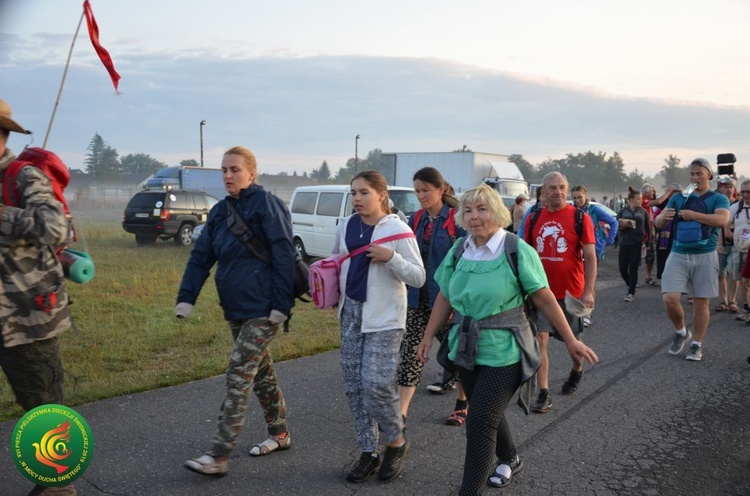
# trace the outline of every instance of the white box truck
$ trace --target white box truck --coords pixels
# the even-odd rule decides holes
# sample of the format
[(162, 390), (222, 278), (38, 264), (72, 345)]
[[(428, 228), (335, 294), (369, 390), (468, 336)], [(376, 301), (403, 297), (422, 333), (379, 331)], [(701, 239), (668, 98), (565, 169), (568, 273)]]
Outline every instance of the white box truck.
[(467, 152), (427, 152), (383, 153), (382, 160), (383, 170), (389, 184), (407, 187), (413, 187), (413, 176), (415, 172), (424, 167), (430, 166), (440, 171), (445, 180), (452, 185), (457, 195), (477, 186), (484, 182), (494, 187), (504, 197), (515, 197), (522, 193), (529, 195), (528, 184), (516, 164), (509, 162), (507, 155), (465, 151)]
[(177, 189), (203, 191), (219, 199), (225, 198), (226, 194), (221, 169), (209, 168), (190, 166), (175, 166), (161, 169), (141, 183), (143, 189)]

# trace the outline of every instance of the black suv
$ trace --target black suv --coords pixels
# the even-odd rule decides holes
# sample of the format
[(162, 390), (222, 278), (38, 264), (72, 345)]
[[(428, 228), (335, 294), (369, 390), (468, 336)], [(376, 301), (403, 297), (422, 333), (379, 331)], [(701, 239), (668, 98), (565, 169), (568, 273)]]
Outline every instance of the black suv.
[(157, 238), (166, 239), (172, 238), (177, 246), (191, 245), (192, 241), (191, 236), (195, 226), (206, 221), (210, 209), (219, 201), (215, 198), (203, 192), (183, 190), (167, 191), (153, 190), (136, 193), (125, 208), (123, 219), (123, 227), (125, 231), (135, 234), (137, 245), (147, 245), (154, 244)]

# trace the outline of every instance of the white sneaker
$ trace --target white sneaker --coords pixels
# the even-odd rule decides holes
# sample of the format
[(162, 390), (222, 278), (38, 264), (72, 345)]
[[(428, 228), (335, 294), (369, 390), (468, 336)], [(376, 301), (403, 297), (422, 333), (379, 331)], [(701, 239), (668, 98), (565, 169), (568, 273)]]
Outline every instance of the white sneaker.
[(688, 352), (686, 356), (686, 360), (695, 361), (702, 361), (702, 346), (692, 343), (690, 347)]
[(227, 457), (217, 457), (207, 453), (196, 459), (187, 460), (184, 464), (185, 468), (202, 475), (211, 475), (220, 476), (226, 474), (228, 471), (229, 462)]

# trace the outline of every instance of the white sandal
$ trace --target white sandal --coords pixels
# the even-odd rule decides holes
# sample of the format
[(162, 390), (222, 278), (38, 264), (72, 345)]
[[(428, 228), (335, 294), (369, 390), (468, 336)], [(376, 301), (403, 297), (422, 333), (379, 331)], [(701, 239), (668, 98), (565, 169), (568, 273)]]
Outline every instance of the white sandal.
[(255, 445), (250, 449), (249, 454), (252, 456), (264, 456), (276, 451), (281, 451), (289, 449), (291, 446), (291, 438), (289, 434), (283, 438), (279, 438), (269, 437), (261, 443)]
[(521, 470), (523, 467), (523, 463), (517, 455), (515, 461), (508, 463), (499, 463), (488, 479), (488, 486), (499, 488), (507, 486), (510, 483), (511, 477)]

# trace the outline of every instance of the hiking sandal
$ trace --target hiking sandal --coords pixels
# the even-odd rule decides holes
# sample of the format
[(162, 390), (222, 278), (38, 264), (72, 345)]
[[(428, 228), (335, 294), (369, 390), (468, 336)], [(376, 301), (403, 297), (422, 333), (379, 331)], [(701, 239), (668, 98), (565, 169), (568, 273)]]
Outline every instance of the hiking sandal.
[(714, 309), (715, 312), (725, 312), (730, 309), (729, 308), (726, 301), (722, 301), (721, 303), (717, 305)]
[(731, 302), (730, 302), (728, 307), (730, 312), (733, 313), (739, 313), (740, 309), (737, 303), (733, 301)]
[(467, 417), (468, 413), (468, 409), (459, 409), (452, 412), (452, 413), (445, 422), (446, 425), (455, 426), (461, 426), (465, 421)]
[[(489, 486), (499, 488), (507, 486), (510, 482), (512, 476), (521, 471), (523, 467), (523, 463), (517, 455), (515, 461), (508, 463), (506, 462), (498, 464), (493, 472), (489, 477), (487, 482)], [(508, 476), (504, 475), (508, 472)]]
[(252, 456), (264, 456), (276, 451), (281, 451), (289, 449), (291, 446), (291, 440), (290, 435), (287, 434), (284, 438), (277, 439), (273, 437), (269, 437), (261, 443), (255, 445), (250, 449), (249, 454)]

